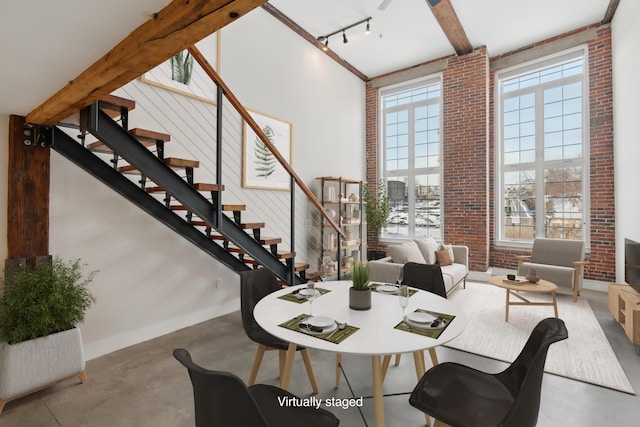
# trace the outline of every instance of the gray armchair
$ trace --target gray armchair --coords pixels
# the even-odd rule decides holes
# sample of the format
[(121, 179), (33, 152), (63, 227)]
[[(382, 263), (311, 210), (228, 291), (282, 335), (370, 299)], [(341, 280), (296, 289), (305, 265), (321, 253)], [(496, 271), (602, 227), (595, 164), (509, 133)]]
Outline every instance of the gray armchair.
[(567, 288), (572, 290), (574, 303), (576, 301), (582, 286), (584, 267), (588, 263), (585, 259), (585, 246), (584, 241), (543, 238), (535, 238), (533, 245), (531, 255), (524, 255), (518, 256), (518, 275), (527, 275), (530, 269), (536, 269), (536, 275), (542, 279), (555, 283), (560, 288)]

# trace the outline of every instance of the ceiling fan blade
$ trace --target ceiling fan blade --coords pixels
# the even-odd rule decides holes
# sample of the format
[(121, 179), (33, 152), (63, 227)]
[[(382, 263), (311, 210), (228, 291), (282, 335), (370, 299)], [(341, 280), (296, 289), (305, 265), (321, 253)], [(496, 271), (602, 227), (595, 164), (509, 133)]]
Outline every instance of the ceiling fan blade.
[(392, 1), (393, 0), (383, 0), (377, 8), (378, 10), (383, 11), (389, 6)]

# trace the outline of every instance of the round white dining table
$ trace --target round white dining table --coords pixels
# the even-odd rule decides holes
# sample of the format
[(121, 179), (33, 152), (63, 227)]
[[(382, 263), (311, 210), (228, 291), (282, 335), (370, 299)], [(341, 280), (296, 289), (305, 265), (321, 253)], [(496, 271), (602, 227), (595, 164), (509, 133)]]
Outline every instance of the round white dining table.
[(467, 324), (466, 316), (456, 305), (444, 298), (432, 293), (419, 290), (410, 297), (406, 313), (421, 309), (456, 316), (436, 339), (394, 328), (402, 319), (402, 308), (397, 295), (372, 292), (371, 309), (362, 311), (349, 309), (349, 295), (350, 281), (331, 281), (315, 285), (330, 291), (316, 298), (312, 304), (313, 316), (326, 316), (360, 329), (353, 334), (337, 344), (300, 331), (288, 329), (279, 325), (301, 314), (309, 314), (310, 302), (297, 303), (278, 298), (306, 285), (284, 288), (268, 295), (259, 301), (254, 308), (254, 316), (258, 324), (271, 334), (290, 343), (288, 349), (280, 382), (280, 388), (288, 389), (296, 347), (301, 346), (343, 354), (371, 355), (375, 427), (384, 427), (384, 402), (382, 388), (382, 382), (390, 356), (396, 354), (413, 353), (417, 379), (421, 378), (425, 371), (424, 350), (432, 350), (432, 362), (437, 363), (433, 349), (449, 341), (459, 335)]

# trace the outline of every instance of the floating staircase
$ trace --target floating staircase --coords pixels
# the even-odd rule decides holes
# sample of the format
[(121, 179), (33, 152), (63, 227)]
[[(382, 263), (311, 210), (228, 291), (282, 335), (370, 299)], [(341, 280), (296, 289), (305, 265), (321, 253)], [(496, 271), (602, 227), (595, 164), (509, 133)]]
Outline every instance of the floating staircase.
[[(281, 237), (263, 237), (261, 231), (267, 225), (263, 222), (243, 220), (242, 214), (246, 209), (245, 204), (228, 204), (221, 201), (224, 186), (217, 183), (195, 182), (196, 169), (200, 166), (199, 160), (165, 157), (166, 145), (170, 140), (169, 134), (138, 128), (128, 129), (129, 111), (136, 107), (134, 101), (110, 95), (75, 115), (61, 122), (59, 126), (80, 128), (79, 142), (58, 127), (54, 128), (52, 148), (78, 165), (178, 233), (229, 267), (237, 271), (264, 266), (270, 269), (287, 285), (305, 282), (308, 264), (295, 261), (295, 253), (278, 247), (282, 242)], [(85, 144), (87, 134), (93, 135), (98, 141)]]

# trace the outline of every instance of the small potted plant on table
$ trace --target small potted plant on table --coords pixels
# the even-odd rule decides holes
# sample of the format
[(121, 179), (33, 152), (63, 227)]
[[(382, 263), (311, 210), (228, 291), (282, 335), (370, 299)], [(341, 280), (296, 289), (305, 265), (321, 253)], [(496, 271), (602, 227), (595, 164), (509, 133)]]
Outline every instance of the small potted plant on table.
[(369, 287), (369, 282), (368, 278), (369, 274), (369, 266), (359, 262), (353, 264), (352, 277), (352, 286), (349, 290), (349, 308), (357, 310), (367, 310), (371, 308), (371, 290)]

